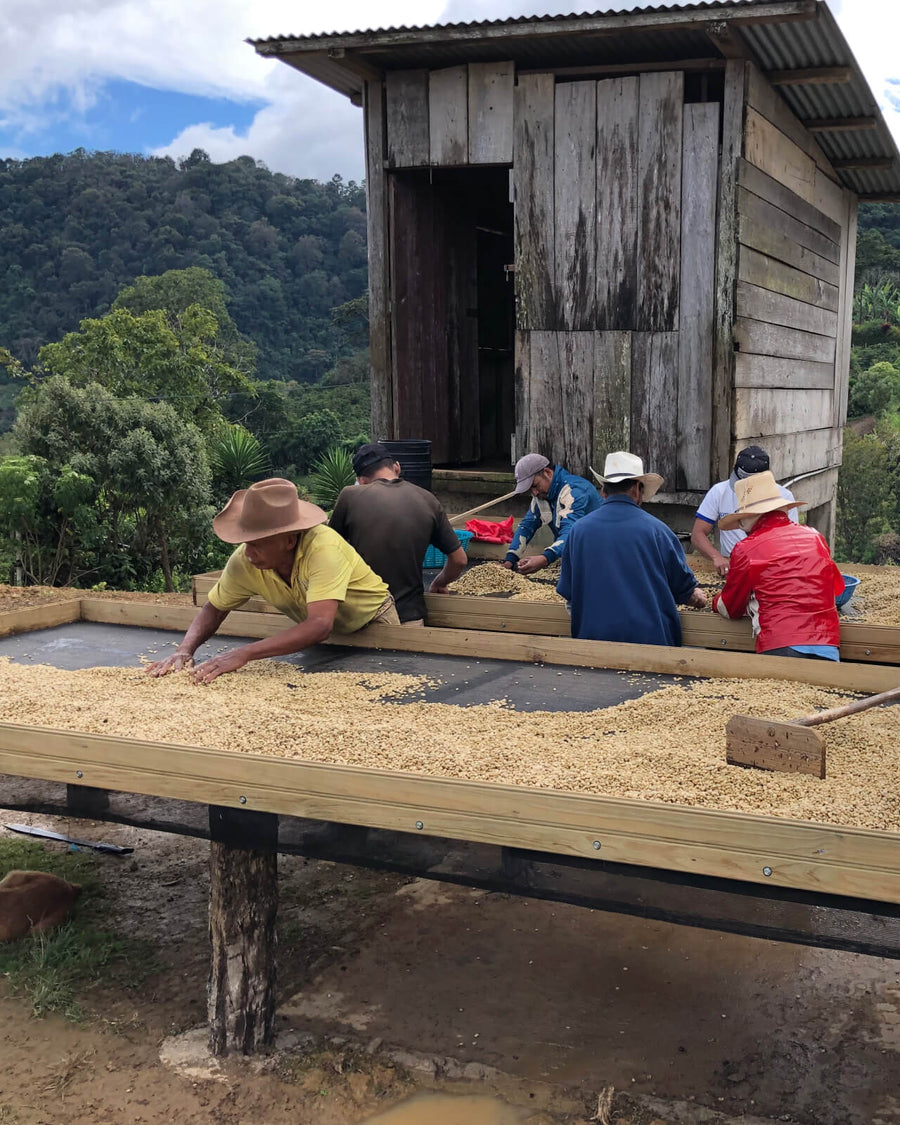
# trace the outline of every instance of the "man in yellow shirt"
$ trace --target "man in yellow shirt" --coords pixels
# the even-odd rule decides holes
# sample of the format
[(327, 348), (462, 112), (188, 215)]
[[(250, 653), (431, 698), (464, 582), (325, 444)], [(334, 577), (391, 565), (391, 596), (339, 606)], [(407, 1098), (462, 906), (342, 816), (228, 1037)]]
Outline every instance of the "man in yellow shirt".
[(400, 624), (388, 587), (351, 546), (325, 524), (326, 513), (313, 504), (300, 500), (295, 486), (288, 480), (273, 477), (236, 492), (212, 523), (216, 535), (225, 542), (239, 544), (174, 654), (147, 667), (151, 675), (160, 676), (193, 665), (193, 653), (218, 630), (230, 611), (241, 606), (253, 595), (262, 597), (298, 623), (277, 636), (247, 644), (198, 665), (191, 674), (195, 682), (209, 683), (223, 673), (236, 671), (252, 660), (295, 653), (326, 639), (332, 633), (352, 633), (369, 624)]

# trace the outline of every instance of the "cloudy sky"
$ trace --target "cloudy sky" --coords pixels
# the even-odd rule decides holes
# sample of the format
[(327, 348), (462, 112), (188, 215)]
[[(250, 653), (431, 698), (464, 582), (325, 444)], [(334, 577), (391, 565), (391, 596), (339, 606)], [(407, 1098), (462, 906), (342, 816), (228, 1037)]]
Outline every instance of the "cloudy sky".
[[(537, 14), (633, 7), (635, 0), (601, 0), (594, 5), (577, 1), (477, 0), (332, 0), (326, 5), (308, 0), (1, 0), (0, 5), (0, 158), (23, 158), (80, 148), (182, 156), (199, 146), (218, 162), (248, 153), (274, 170), (301, 177), (362, 179), (362, 113), (343, 98), (281, 63), (261, 59), (244, 40), (251, 38)], [(894, 32), (899, 0), (828, 0), (896, 136), (900, 140), (900, 76)]]

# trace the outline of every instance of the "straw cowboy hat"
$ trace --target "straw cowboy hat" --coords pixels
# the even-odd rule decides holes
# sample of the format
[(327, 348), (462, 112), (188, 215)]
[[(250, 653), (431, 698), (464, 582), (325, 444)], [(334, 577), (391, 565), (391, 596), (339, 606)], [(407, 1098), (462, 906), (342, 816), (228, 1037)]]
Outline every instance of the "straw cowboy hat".
[(254, 483), (250, 488), (235, 492), (224, 508), (213, 520), (213, 531), (223, 542), (236, 544), (253, 541), (277, 534), (308, 529), (327, 521), (327, 514), (314, 504), (300, 500), (295, 485), (284, 478), (272, 478)]
[(805, 506), (804, 501), (786, 501), (771, 471), (762, 471), (735, 482), (734, 488), (738, 501), (738, 508), (732, 513), (722, 516), (717, 523), (721, 530), (731, 530), (736, 529), (742, 519), (777, 510), (787, 511), (792, 508)]
[(602, 477), (591, 467), (590, 472), (600, 484), (619, 482), (632, 479), (641, 481), (644, 485), (643, 500), (648, 500), (655, 495), (664, 483), (664, 478), (657, 474), (644, 472), (641, 458), (628, 452), (620, 451), (607, 454)]

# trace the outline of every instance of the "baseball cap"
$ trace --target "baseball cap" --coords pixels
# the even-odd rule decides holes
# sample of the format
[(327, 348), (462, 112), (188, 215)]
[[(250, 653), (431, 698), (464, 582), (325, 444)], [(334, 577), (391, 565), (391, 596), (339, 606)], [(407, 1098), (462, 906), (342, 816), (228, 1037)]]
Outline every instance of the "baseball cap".
[(538, 473), (549, 466), (550, 462), (546, 457), (536, 453), (530, 453), (525, 455), (517, 461), (514, 469), (516, 484), (515, 493), (520, 494), (532, 488), (533, 479)]
[(359, 447), (352, 459), (353, 470), (356, 476), (364, 475), (367, 469), (380, 462), (387, 460), (393, 461), (397, 458), (380, 443), (366, 443)]
[(735, 473), (742, 479), (750, 475), (769, 470), (770, 464), (768, 454), (759, 446), (753, 445), (743, 449), (738, 453), (735, 464)]

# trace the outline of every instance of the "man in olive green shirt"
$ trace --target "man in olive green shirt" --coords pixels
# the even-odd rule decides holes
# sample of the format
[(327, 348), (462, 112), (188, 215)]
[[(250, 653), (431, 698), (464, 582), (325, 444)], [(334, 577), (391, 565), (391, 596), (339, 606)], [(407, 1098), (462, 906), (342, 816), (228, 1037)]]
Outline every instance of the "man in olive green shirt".
[(244, 645), (206, 661), (192, 670), (193, 681), (207, 684), (221, 674), (238, 670), (251, 660), (296, 653), (327, 638), (333, 632), (349, 634), (369, 624), (400, 624), (388, 587), (351, 546), (325, 524), (326, 513), (314, 505), (300, 500), (292, 482), (274, 477), (235, 493), (213, 522), (215, 534), (225, 542), (240, 544), (230, 557), (221, 576), (173, 656), (150, 665), (147, 672), (158, 677), (193, 665), (193, 653), (218, 630), (230, 611), (243, 605), (252, 595), (261, 596), (297, 623), (277, 636)]

